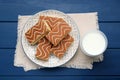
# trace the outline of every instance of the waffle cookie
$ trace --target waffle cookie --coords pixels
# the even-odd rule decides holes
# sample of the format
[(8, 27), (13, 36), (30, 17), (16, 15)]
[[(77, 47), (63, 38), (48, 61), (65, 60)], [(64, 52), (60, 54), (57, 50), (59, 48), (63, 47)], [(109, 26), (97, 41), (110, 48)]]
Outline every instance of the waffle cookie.
[(37, 50), (35, 55), (37, 59), (44, 60), (48, 60), (50, 54), (50, 50), (52, 45), (46, 38), (42, 38), (39, 42), (38, 47), (37, 45)]
[(64, 55), (66, 51), (74, 40), (70, 35), (68, 35), (56, 46), (52, 46), (51, 51), (56, 57), (60, 58)]
[(61, 22), (63, 23), (59, 23), (56, 25), (57, 26), (53, 28), (46, 36), (47, 39), (55, 46), (57, 46), (62, 39), (71, 31), (71, 27), (65, 22)]
[(47, 24), (48, 24), (51, 29), (52, 29), (60, 22), (66, 22), (61, 18), (56, 17), (44, 16), (40, 16), (40, 20), (45, 20)]
[(32, 45), (36, 44), (39, 40), (45, 36), (51, 29), (50, 28), (45, 21), (39, 20), (37, 24), (36, 24), (25, 33), (25, 35), (29, 43)]

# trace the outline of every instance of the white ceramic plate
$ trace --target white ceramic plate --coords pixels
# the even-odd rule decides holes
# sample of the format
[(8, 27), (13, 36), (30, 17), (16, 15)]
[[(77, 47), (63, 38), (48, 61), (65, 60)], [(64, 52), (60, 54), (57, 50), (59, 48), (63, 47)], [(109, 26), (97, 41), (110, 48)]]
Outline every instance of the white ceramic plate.
[[(55, 10), (44, 10), (46, 11), (42, 11), (34, 15), (30, 18), (29, 18), (24, 27), (22, 33), (22, 37), (21, 35), (22, 39), (22, 45), (25, 53), (28, 57), (28, 58), (34, 62), (35, 63), (41, 66), (46, 67), (56, 67), (66, 63), (67, 62), (74, 56), (77, 50), (79, 43), (79, 31), (77, 26), (73, 20), (72, 19), (72, 18), (62, 12)], [(32, 26), (36, 24), (39, 18), (39, 16), (40, 16), (42, 15), (49, 16), (60, 17), (64, 19), (72, 28), (72, 32), (71, 30), (70, 35), (74, 38), (74, 42), (72, 44), (66, 52), (64, 56), (62, 57), (64, 58), (59, 59), (53, 55), (50, 55), (50, 57), (48, 61), (44, 61), (36, 59), (35, 56), (36, 50), (36, 46), (32, 46), (30, 45), (25, 37), (25, 32), (28, 32), (26, 31), (32, 27)]]

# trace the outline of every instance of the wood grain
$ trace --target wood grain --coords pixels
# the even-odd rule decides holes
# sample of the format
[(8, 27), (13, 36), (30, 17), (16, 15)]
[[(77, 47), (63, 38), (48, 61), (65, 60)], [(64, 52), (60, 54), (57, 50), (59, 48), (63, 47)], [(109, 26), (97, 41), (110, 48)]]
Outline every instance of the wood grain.
[(120, 54), (120, 49), (108, 49), (104, 54), (104, 61), (99, 63), (94, 63), (94, 65), (93, 70), (83, 69), (81, 71), (81, 69), (61, 68), (46, 68), (38, 70), (33, 70), (26, 72), (22, 69), (24, 68), (19, 68), (14, 66), (13, 64), (14, 60), (15, 49), (0, 49), (0, 64), (1, 62), (0, 67), (1, 67), (0, 70), (0, 75), (3, 76), (7, 75), (11, 76), (22, 75), (26, 76), (30, 75), (28, 76), (32, 75), (30, 76), (37, 75), (42, 76), (44, 75), (49, 76), (47, 75), (52, 76), (50, 75), (54, 76), (61, 75), (61, 76), (65, 76), (70, 75), (68, 76), (77, 75), (82, 76), (87, 75), (91, 76), (90, 75), (94, 76), (95, 75), (100, 75), (98, 76), (102, 75), (106, 76), (113, 75), (120, 75), (120, 70), (119, 72), (120, 65), (120, 61), (118, 60), (120, 60), (119, 56), (120, 56), (119, 52)]
[(66, 1), (62, 0), (55, 1), (53, 0), (54, 1), (44, 0), (46, 1), (42, 0), (34, 0), (36, 1), (30, 0), (20, 0), (22, 1), (16, 0), (11, 0), (13, 1), (6, 0), (8, 1), (4, 0), (1, 0), (0, 3), (0, 21), (17, 21), (18, 14), (19, 15), (31, 15), (43, 10), (50, 9), (56, 9), (62, 11), (66, 13), (79, 13), (92, 12), (96, 12), (100, 13), (98, 14), (100, 22), (101, 21), (120, 21), (120, 14), (119, 16), (120, 12), (119, 7), (120, 7), (119, 2), (120, 4), (120, 0), (96, 0), (92, 1), (84, 0), (64, 0)]

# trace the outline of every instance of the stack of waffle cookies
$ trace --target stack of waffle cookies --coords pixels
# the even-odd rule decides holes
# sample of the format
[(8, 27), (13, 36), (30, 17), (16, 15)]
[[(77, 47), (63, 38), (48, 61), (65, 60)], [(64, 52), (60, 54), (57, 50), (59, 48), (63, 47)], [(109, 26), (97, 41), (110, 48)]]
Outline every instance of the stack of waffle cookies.
[(61, 58), (62, 58), (66, 51), (70, 46), (74, 40), (70, 34), (69, 34), (72, 29), (66, 21), (62, 18), (47, 16), (40, 16), (38, 22), (25, 33), (25, 36), (28, 41), (31, 45), (32, 46), (37, 45), (36, 53), (35, 56), (37, 59), (47, 61), (49, 58), (50, 54), (53, 54), (60, 59)]

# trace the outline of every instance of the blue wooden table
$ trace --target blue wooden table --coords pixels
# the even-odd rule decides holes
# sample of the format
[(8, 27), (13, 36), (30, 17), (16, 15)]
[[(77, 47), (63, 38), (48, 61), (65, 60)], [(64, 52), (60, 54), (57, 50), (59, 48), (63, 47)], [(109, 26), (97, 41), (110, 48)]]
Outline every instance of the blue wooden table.
[[(0, 0), (0, 80), (6, 80), (10, 79), (13, 80), (43, 80), (64, 80), (68, 79), (71, 80), (75, 79), (76, 80), (80, 80), (84, 79), (87, 80), (92, 79), (90, 80), (103, 79), (109, 79), (107, 80), (116, 79), (120, 79), (120, 0), (54, 0), (5, 0)], [(31, 15), (43, 10), (47, 10), (45, 9), (56, 9), (62, 11), (66, 13), (75, 13), (94, 12), (98, 12), (100, 30), (101, 30), (105, 33), (108, 38), (109, 43), (106, 51), (104, 54), (104, 61), (99, 63), (94, 63), (94, 67), (93, 70), (82, 70), (63, 68), (53, 68), (51, 69), (47, 68), (43, 69), (24, 72), (23, 68), (18, 68), (13, 66), (13, 65), (15, 50), (17, 35), (17, 27), (18, 15)]]

